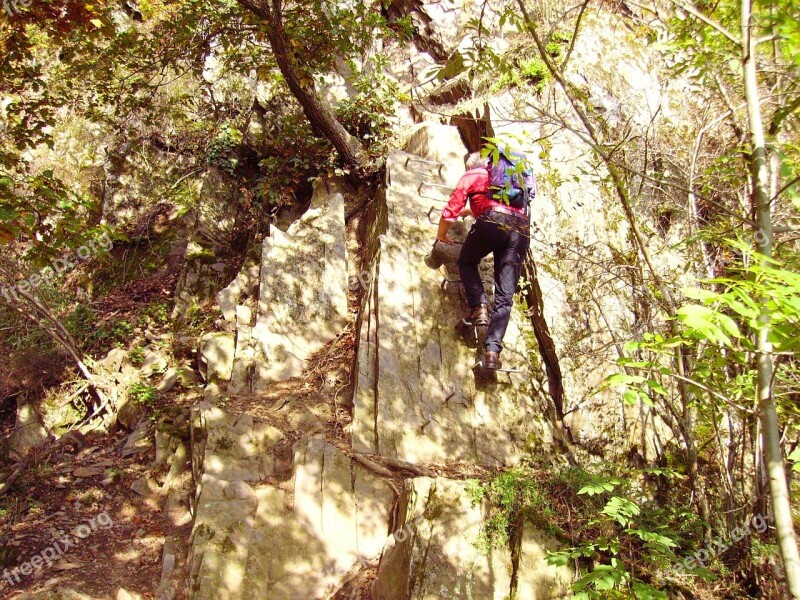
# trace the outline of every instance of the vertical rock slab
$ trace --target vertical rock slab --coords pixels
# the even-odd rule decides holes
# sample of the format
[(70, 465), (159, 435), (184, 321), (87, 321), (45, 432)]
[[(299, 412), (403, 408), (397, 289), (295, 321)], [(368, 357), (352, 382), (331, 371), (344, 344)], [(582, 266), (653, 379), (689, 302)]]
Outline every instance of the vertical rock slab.
[[(424, 177), (419, 183), (437, 183), (453, 186), (464, 172), (464, 160), (467, 154), (459, 133), (456, 127), (430, 123), (425, 123), (419, 125), (410, 135), (405, 145), (405, 151), (412, 156), (407, 158), (408, 162), (404, 167), (410, 166), (413, 172)], [(437, 164), (427, 164), (414, 162), (418, 157)], [(450, 190), (444, 190), (444, 200), (449, 196)], [(423, 184), (423, 188), (429, 187)]]
[(572, 572), (568, 569), (550, 565), (546, 562), (547, 550), (553, 551), (557, 549), (556, 544), (534, 528), (528, 523), (524, 523), (522, 532), (519, 551), (519, 562), (516, 569), (517, 581), (516, 598), (528, 600), (545, 600), (570, 596), (570, 587), (572, 579)]
[(223, 332), (213, 332), (202, 335), (200, 346), (200, 352), (204, 363), (206, 367), (206, 377), (209, 382), (224, 381), (230, 380), (234, 361), (235, 345), (235, 341), (233, 335)]
[[(417, 463), (459, 461), (490, 465), (514, 464), (530, 448), (548, 446), (552, 436), (543, 419), (545, 400), (535, 397), (530, 385), (526, 345), (521, 331), (526, 324), (515, 311), (505, 339), (504, 363), (521, 369), (520, 374), (499, 374), (496, 385), (477, 386), (472, 369), (479, 355), (456, 335), (455, 326), (463, 312), (456, 282), (442, 290), (445, 270), (430, 270), (423, 261), (435, 238), (437, 217), (429, 209), (441, 209), (448, 193), (463, 172), (463, 147), (455, 127), (423, 126), (412, 136), (409, 146), (426, 155), (420, 156), (398, 151), (390, 153), (387, 162), (386, 202), (388, 214), (388, 230), (382, 235), (379, 262), (362, 328), (354, 413), (354, 448)], [(435, 183), (436, 194), (426, 192)]]
[(254, 369), (254, 351), (251, 343), (252, 339), (252, 329), (251, 325), (252, 311), (248, 306), (238, 304), (235, 308), (236, 322), (236, 334), (235, 353), (230, 381), (227, 389), (230, 394), (237, 394), (249, 389)]
[(190, 557), (190, 597), (196, 600), (237, 600), (242, 597), (244, 576), (249, 546), (249, 538), (258, 504), (258, 500), (252, 488), (243, 481), (230, 481), (218, 479), (211, 475), (203, 474), (192, 534), (192, 545)]
[(263, 485), (255, 491), (259, 503), (251, 538), (246, 580), (246, 598), (284, 600), (299, 598), (317, 599), (329, 597), (341, 587), (348, 575), (359, 569), (363, 561), (379, 557), (388, 529), (389, 513), (394, 497), (388, 485), (351, 462), (347, 456), (320, 438), (311, 437), (299, 443), (295, 451), (292, 506), (288, 506), (282, 491)]
[(347, 267), (345, 241), (344, 196), (334, 182), (318, 180), (309, 210), (285, 232), (273, 228), (270, 236), (263, 243), (260, 279), (260, 293), (256, 323), (251, 333), (256, 353), (256, 369), (253, 385), (256, 390), (263, 389), (269, 382), (286, 380), (302, 373), (309, 356), (338, 334), (345, 325), (347, 317)]
[(351, 461), (349, 457), (320, 437), (307, 438), (295, 445), (293, 478), (280, 488), (264, 481), (276, 475), (272, 447), (284, 437), (279, 431), (246, 415), (231, 415), (210, 404), (197, 406), (193, 421), (194, 471), (200, 482), (190, 556), (190, 599), (195, 600), (293, 600), (297, 598), (315, 600), (329, 597), (343, 586), (350, 575), (360, 570), (365, 562), (377, 561), (385, 543), (395, 494), (387, 483)]
[(354, 395), (353, 421), (351, 427), (352, 446), (355, 451), (365, 453), (378, 453), (376, 422), (377, 347), (378, 343), (377, 332), (378, 327), (377, 318), (376, 269), (370, 280), (362, 312), (358, 346), (357, 365), (357, 383)]
[(30, 451), (47, 437), (47, 432), (44, 428), (34, 403), (28, 401), (24, 394), (20, 394), (17, 399), (17, 409), (15, 427), (9, 438), (10, 458), (14, 460), (22, 460)]

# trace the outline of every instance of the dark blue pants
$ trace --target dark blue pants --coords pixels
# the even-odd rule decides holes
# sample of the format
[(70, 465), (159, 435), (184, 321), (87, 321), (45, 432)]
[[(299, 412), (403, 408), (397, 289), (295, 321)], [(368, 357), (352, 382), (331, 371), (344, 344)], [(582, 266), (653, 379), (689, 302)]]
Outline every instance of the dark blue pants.
[(486, 350), (498, 352), (502, 351), (502, 341), (509, 322), (515, 294), (530, 241), (529, 228), (527, 221), (519, 217), (497, 212), (486, 212), (480, 217), (471, 228), (460, 253), (458, 266), (470, 309), (488, 303), (486, 294), (480, 276), (478, 266), (481, 260), (490, 253), (493, 253), (495, 294), (493, 308), (486, 338)]

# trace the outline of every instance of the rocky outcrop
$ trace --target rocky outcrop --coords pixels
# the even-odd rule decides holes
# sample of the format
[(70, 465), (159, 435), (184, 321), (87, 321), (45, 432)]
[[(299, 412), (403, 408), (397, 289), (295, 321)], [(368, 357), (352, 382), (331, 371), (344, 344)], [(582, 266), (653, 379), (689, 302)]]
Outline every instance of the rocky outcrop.
[(195, 475), (199, 481), (190, 558), (190, 597), (196, 599), (264, 599), (276, 600), (332, 598), (343, 590), (362, 570), (378, 567), (371, 597), (382, 600), (432, 599), (560, 598), (566, 591), (570, 570), (547, 565), (545, 551), (558, 545), (526, 525), (515, 553), (506, 546), (489, 550), (478, 544), (486, 508), (475, 504), (465, 482), (444, 478), (419, 477), (405, 480), (398, 495), (392, 482), (377, 475), (320, 436), (306, 437), (294, 446), (291, 479), (278, 482), (280, 469), (270, 454), (283, 437), (278, 431), (245, 415), (236, 418), (211, 405), (196, 406), (193, 425)]
[[(638, 250), (631, 242), (630, 228), (612, 187), (585, 176), (597, 169), (597, 159), (591, 148), (558, 121), (563, 118), (580, 132), (581, 127), (564, 95), (556, 93), (550, 110), (560, 115), (549, 123), (540, 110), (521, 103), (518, 96), (508, 93), (490, 99), (491, 117), (498, 138), (545, 141), (522, 148), (534, 162), (541, 186), (533, 205), (534, 230), (530, 249), (536, 262), (539, 291), (538, 317), (546, 322), (553, 346), (547, 357), (549, 370), (554, 370), (553, 356), (557, 359), (561, 383), (563, 423), (578, 444), (595, 454), (622, 455), (635, 445), (645, 457), (653, 457), (671, 435), (646, 404), (625, 405), (620, 389), (599, 390), (604, 378), (620, 370), (615, 364), (626, 341), (637, 337), (641, 327), (663, 317), (651, 299), (638, 292), (648, 275), (636, 266)], [(587, 94), (592, 110), (602, 113), (614, 139), (616, 125), (650, 131), (658, 119), (669, 116), (675, 105), (648, 61), (648, 53), (638, 44), (625, 42), (630, 35), (622, 22), (598, 22), (594, 16), (587, 15), (565, 74)], [(656, 225), (658, 212), (665, 209), (656, 186), (645, 185), (634, 207), (661, 278), (688, 286), (695, 274), (685, 272), (691, 258), (684, 255), (680, 219), (667, 232)], [(657, 156), (658, 148), (641, 152), (641, 156)], [(601, 57), (595, 50), (599, 47), (608, 49)], [(654, 165), (643, 165), (639, 168), (649, 172)]]
[[(281, 448), (289, 442), (279, 430), (246, 414), (235, 416), (208, 402), (196, 406), (193, 421), (193, 472), (199, 488), (190, 550), (192, 599), (327, 598), (350, 591), (367, 569), (378, 569), (372, 592), (374, 598), (554, 598), (563, 592), (570, 573), (546, 565), (544, 549), (555, 545), (534, 531), (520, 532), (518, 548), (481, 549), (477, 546), (486, 507), (474, 504), (465, 482), (442, 477), (405, 479), (401, 488), (386, 466), (425, 464), (509, 465), (533, 451), (546, 456), (553, 435), (543, 417), (545, 397), (530, 386), (527, 337), (532, 335), (522, 315), (515, 312), (505, 340), (504, 360), (521, 369), (490, 384), (476, 380), (472, 368), (481, 350), (458, 336), (455, 327), (463, 307), (453, 261), (433, 271), (423, 261), (432, 244), (439, 212), (463, 169), (464, 148), (455, 127), (424, 125), (410, 137), (407, 148), (417, 153), (394, 151), (388, 158), (386, 187), (379, 196), (375, 232), (364, 234), (377, 244), (371, 271), (360, 274), (358, 283), (367, 287), (360, 323), (357, 382), (355, 392), (351, 450), (312, 434), (293, 446), (290, 463)], [(302, 370), (302, 356), (343, 328), (344, 304), (343, 197), (335, 190), (319, 185), (311, 210), (284, 233), (274, 232), (262, 252), (258, 317), (251, 332), (251, 296), (236, 293), (236, 340), (223, 333), (205, 338), (204, 356), (223, 338), (227, 357), (233, 347), (234, 363), (208, 360), (209, 379), (218, 382), (231, 366), (230, 395), (241, 373), (247, 350), (254, 369), (254, 383), (280, 379), (281, 369)], [(492, 279), (490, 260), (481, 269), (487, 283)], [(465, 236), (465, 224), (457, 224), (452, 231)], [(270, 369), (274, 376), (259, 378)]]
[(32, 449), (42, 442), (47, 436), (47, 432), (37, 411), (35, 404), (26, 400), (23, 393), (17, 399), (16, 421), (14, 429), (8, 439), (10, 459), (16, 461), (22, 460), (28, 453)]
[(230, 278), (227, 259), (232, 252), (238, 254), (233, 247), (236, 235), (237, 217), (242, 216), (232, 207), (237, 207), (239, 191), (232, 178), (219, 168), (213, 167), (203, 173), (196, 200), (190, 213), (186, 215), (191, 233), (185, 247), (182, 268), (176, 288), (175, 301), (172, 317), (180, 322), (185, 322), (196, 308), (214, 297)]
[(343, 194), (336, 180), (321, 179), (316, 184), (310, 208), (283, 231), (273, 224), (269, 236), (265, 238), (258, 253), (249, 253), (241, 270), (231, 283), (217, 294), (225, 326), (232, 334), (214, 334), (217, 338), (226, 337), (225, 356), (230, 358), (230, 364), (225, 363), (220, 380), (228, 381), (227, 392), (234, 394), (263, 391), (272, 383), (301, 375), (306, 366), (308, 358), (342, 330), (348, 318), (347, 308), (348, 276)]

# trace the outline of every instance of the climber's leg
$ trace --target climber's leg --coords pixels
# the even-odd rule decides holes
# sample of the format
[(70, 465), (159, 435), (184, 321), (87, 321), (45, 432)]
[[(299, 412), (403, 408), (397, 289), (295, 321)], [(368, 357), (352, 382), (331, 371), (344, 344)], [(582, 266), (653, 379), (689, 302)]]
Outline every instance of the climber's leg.
[(524, 261), (529, 245), (529, 236), (527, 228), (513, 227), (503, 227), (502, 232), (505, 238), (503, 247), (496, 249), (494, 253), (494, 270), (495, 290), (494, 305), (488, 329), (485, 348), (487, 352), (502, 352), (502, 341), (507, 329), (513, 304), (513, 297), (516, 292)]
[(464, 285), (468, 304), (470, 311), (488, 303), (487, 296), (483, 286), (478, 267), (481, 260), (491, 252), (491, 224), (481, 219), (475, 222), (470, 230), (461, 250), (458, 262), (458, 268), (461, 279)]

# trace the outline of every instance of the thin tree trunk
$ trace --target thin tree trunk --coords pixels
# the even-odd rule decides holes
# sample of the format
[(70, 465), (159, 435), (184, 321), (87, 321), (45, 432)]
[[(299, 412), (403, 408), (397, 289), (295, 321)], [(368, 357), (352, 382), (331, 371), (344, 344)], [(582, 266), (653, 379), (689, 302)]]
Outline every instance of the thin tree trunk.
[[(757, 342), (757, 393), (767, 470), (777, 538), (786, 574), (788, 588), (793, 598), (800, 599), (800, 558), (794, 529), (781, 444), (777, 410), (772, 388), (773, 368), (771, 355), (773, 347), (769, 339), (771, 316), (767, 304), (767, 298), (763, 298)], [(756, 69), (756, 43), (751, 34), (752, 0), (741, 0), (742, 54), (743, 76), (752, 149), (750, 163), (758, 229), (755, 233), (757, 252), (766, 258), (771, 258), (773, 241), (765, 137), (762, 119)]]

